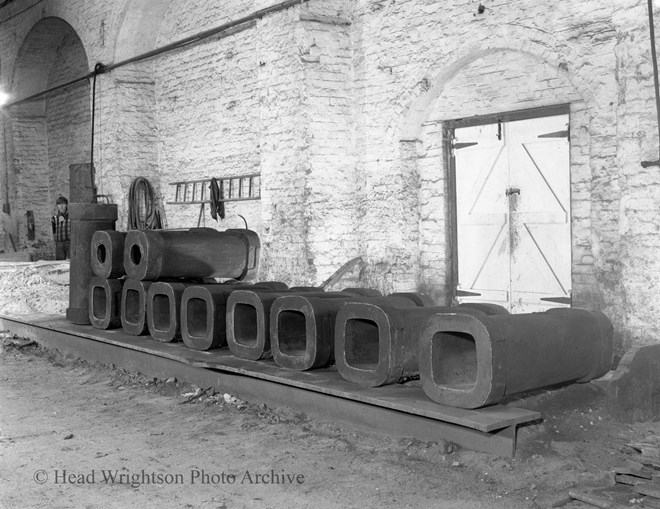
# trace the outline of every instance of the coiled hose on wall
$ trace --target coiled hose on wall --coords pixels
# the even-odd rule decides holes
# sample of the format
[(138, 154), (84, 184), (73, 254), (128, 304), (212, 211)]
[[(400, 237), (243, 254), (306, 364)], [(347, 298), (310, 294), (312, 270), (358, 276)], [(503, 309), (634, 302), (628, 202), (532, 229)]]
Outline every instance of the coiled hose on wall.
[(161, 218), (155, 200), (155, 194), (152, 186), (148, 179), (142, 177), (138, 177), (133, 180), (129, 190), (128, 203), (128, 230), (133, 230), (162, 229)]

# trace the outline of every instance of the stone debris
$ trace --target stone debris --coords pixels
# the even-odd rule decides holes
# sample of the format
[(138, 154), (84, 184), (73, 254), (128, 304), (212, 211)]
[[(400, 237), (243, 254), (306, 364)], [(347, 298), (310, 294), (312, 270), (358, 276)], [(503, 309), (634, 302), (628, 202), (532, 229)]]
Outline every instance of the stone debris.
[(69, 293), (68, 281), (69, 273), (69, 265), (65, 263), (54, 264), (37, 262), (28, 264), (0, 263), (0, 314), (15, 315), (39, 313), (54, 314), (65, 314), (68, 305)]
[(18, 349), (37, 344), (34, 340), (27, 338), (20, 337), (14, 334), (9, 331), (5, 330), (0, 332), (0, 343), (3, 347), (8, 348), (16, 348)]
[(627, 459), (621, 464), (611, 469), (608, 478), (598, 481), (591, 481), (577, 484), (568, 490), (568, 497), (564, 497), (548, 505), (539, 505), (539, 507), (560, 507), (574, 500), (599, 508), (614, 509), (633, 506), (642, 507), (660, 508), (660, 465), (658, 465), (658, 438), (650, 437), (647, 441), (626, 445), (635, 455), (635, 459)]
[(203, 397), (207, 395), (207, 393), (211, 392), (211, 396), (214, 394), (213, 387), (210, 387), (206, 389), (202, 389), (197, 386), (193, 392), (181, 394), (186, 399), (180, 404), (190, 403)]
[(221, 394), (216, 394), (213, 386), (206, 389), (195, 387), (193, 392), (183, 393), (181, 397), (186, 398), (180, 403), (182, 404), (196, 402), (208, 404), (225, 404), (234, 406), (239, 410), (243, 410), (247, 407), (247, 403), (227, 393)]

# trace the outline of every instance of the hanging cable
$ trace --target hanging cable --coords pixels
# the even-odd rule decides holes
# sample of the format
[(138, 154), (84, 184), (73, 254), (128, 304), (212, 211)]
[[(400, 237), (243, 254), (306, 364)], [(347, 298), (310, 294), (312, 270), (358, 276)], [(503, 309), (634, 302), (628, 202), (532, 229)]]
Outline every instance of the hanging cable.
[(93, 186), (94, 196), (94, 203), (96, 200), (97, 190), (95, 180), (94, 153), (95, 123), (96, 99), (96, 83), (98, 74), (101, 74), (105, 72), (105, 66), (101, 63), (97, 63), (95, 66), (93, 76), (92, 96), (91, 117), (91, 132), (90, 163), (91, 181)]
[[(648, 0), (648, 9), (649, 25), (651, 44), (651, 52), (653, 68), (656, 109), (656, 120), (658, 129), (659, 143), (659, 150), (660, 148), (660, 88), (658, 70), (658, 66), (656, 50), (656, 46), (653, 11), (653, 4), (652, 0)], [(654, 161), (641, 161), (641, 167), (660, 166), (660, 160)]]
[(247, 221), (244, 216), (243, 216), (239, 214), (237, 215), (242, 219), (243, 219), (245, 225), (245, 229), (248, 229), (248, 225)]
[(144, 177), (138, 177), (133, 180), (129, 190), (128, 203), (128, 230), (146, 230), (161, 229), (162, 225), (160, 215), (155, 200), (155, 194), (152, 186), (148, 179)]

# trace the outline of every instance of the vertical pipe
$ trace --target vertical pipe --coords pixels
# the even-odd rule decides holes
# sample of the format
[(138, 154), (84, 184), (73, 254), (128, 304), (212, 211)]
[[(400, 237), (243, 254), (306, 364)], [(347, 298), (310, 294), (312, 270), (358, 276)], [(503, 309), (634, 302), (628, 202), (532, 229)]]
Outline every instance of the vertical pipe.
[(648, 0), (649, 24), (651, 44), (651, 50), (654, 78), (654, 87), (656, 103), (656, 116), (659, 139), (659, 149), (660, 147), (660, 89), (658, 71), (655, 34), (654, 26), (653, 5), (652, 0)]
[(69, 215), (71, 223), (71, 269), (70, 278), (69, 307), (66, 312), (67, 320), (79, 324), (90, 324), (88, 308), (89, 306), (88, 287), (93, 274), (91, 263), (91, 240), (96, 230), (114, 230), (117, 217), (117, 205), (113, 204), (71, 203), (69, 207)]

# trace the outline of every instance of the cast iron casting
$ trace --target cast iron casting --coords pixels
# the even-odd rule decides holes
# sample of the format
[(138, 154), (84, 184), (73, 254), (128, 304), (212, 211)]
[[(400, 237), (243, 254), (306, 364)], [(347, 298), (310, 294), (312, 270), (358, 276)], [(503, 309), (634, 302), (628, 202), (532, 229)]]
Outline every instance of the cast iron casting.
[(129, 231), (126, 236), (124, 250), (124, 267), (128, 277), (140, 280), (156, 280), (170, 278), (232, 278), (238, 280), (251, 279), (257, 272), (260, 247), (259, 237), (255, 232), (245, 229), (226, 230), (221, 232), (211, 228), (195, 228), (188, 230), (153, 230)]
[(121, 319), (120, 314), (122, 291), (124, 279), (111, 279), (99, 277), (93, 277), (90, 282), (88, 300), (89, 298), (89, 319), (91, 324), (94, 328), (106, 330), (121, 327)]
[(564, 383), (588, 381), (603, 375), (611, 369), (613, 354), (613, 326), (604, 313), (572, 308), (555, 308), (542, 313), (495, 315), (437, 314), (429, 317), (421, 330), (419, 346), (419, 368), (422, 387), (429, 398), (441, 404), (465, 408), (475, 408), (499, 402), (504, 398), (518, 393)]

